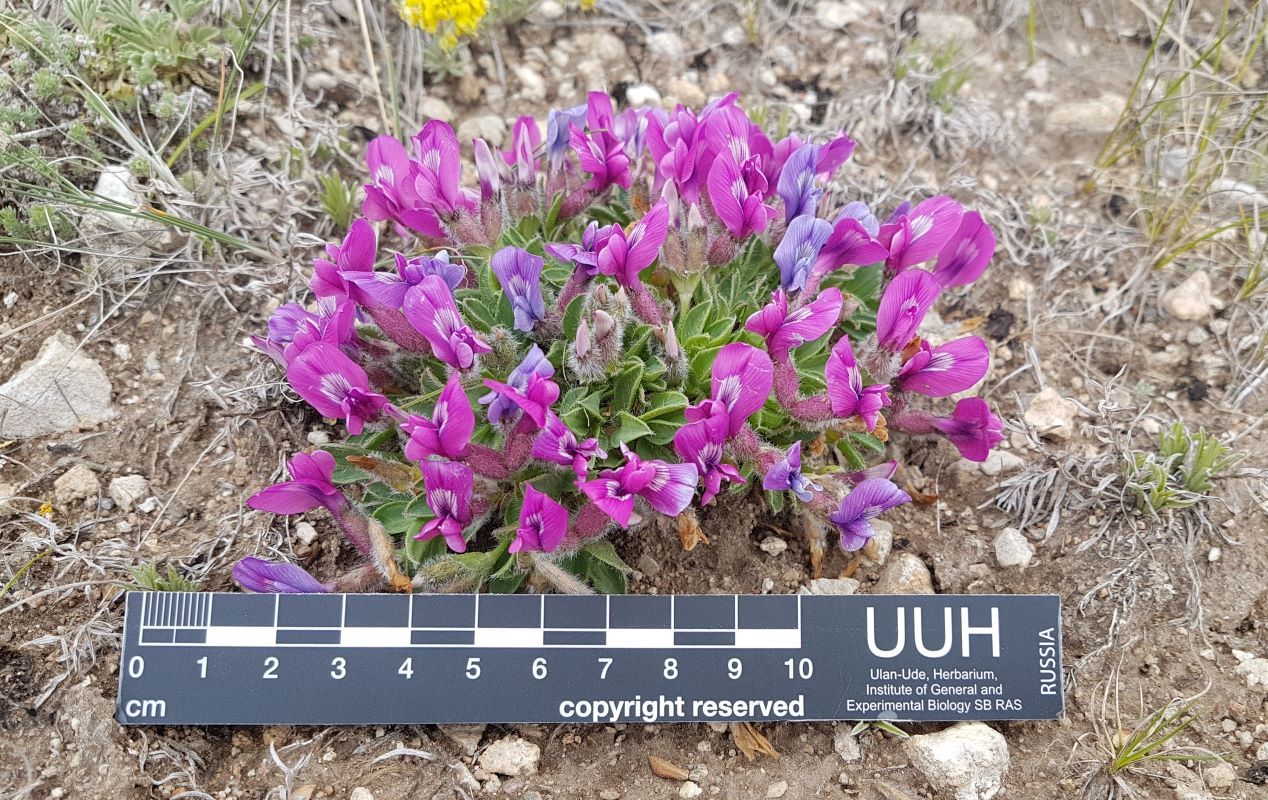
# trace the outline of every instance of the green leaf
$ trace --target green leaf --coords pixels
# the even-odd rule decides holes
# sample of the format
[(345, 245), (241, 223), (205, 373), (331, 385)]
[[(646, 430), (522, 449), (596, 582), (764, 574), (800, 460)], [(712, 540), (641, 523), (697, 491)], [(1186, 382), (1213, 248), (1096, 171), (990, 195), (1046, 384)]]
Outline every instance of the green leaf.
[(396, 534), (403, 533), (410, 528), (412, 520), (405, 512), (408, 504), (404, 501), (393, 501), (379, 506), (372, 511), (371, 516), (382, 524), (387, 534)]
[(600, 419), (602, 416), (601, 405), (603, 393), (601, 389), (585, 396), (578, 402), (578, 406), (583, 409), (595, 419)]
[(848, 438), (843, 438), (837, 442), (837, 449), (850, 467), (852, 470), (860, 470), (864, 469), (866, 465), (863, 459), (851, 444)]
[(586, 299), (584, 293), (572, 299), (565, 310), (562, 323), (563, 331), (563, 342), (574, 342), (579, 328)]
[(618, 570), (624, 574), (630, 574), (633, 570), (618, 555), (612, 542), (607, 539), (600, 539), (589, 542), (581, 549), (593, 558)]
[(764, 492), (769, 506), (772, 512), (777, 514), (781, 512), (785, 504), (784, 492), (767, 491)]
[(585, 576), (600, 594), (625, 594), (627, 587), (626, 576), (619, 570), (600, 561), (591, 559)]
[(850, 433), (851, 444), (857, 444), (878, 454), (883, 454), (885, 451), (885, 444), (875, 437), (869, 434), (860, 432)]
[(435, 516), (427, 503), (427, 499), (425, 493), (419, 493), (407, 502), (407, 506), (404, 513), (410, 516), (422, 518), (430, 518)]
[(633, 406), (643, 375), (643, 362), (635, 361), (620, 374), (614, 385), (613, 396), (613, 411), (629, 411)]
[(646, 421), (666, 416), (686, 408), (689, 404), (688, 398), (680, 392), (674, 391), (666, 391), (647, 396), (643, 411), (639, 416)]
[(617, 431), (613, 437), (614, 443), (623, 443), (628, 444), (637, 439), (651, 434), (651, 428), (644, 421), (625, 412), (620, 412), (618, 418), (620, 423)]
[(691, 308), (676, 325), (676, 331), (679, 341), (686, 341), (703, 332), (706, 323), (712, 310), (712, 301), (706, 301)]

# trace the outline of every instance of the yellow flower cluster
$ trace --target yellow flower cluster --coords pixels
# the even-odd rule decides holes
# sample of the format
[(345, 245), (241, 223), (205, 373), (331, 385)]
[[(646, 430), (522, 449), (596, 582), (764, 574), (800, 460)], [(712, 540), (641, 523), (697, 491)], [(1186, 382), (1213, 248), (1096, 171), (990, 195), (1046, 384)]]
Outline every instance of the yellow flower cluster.
[(457, 45), (458, 39), (475, 33), (488, 10), (486, 0), (399, 0), (400, 14), (406, 22), (431, 34), (440, 34), (440, 44), (449, 50)]

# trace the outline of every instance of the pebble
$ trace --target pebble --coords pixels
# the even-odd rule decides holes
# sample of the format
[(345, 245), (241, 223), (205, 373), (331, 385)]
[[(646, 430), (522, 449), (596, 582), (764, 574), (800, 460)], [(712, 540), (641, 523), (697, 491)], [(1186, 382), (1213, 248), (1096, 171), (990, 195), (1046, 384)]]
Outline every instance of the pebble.
[(1268, 742), (1260, 744), (1256, 752), (1256, 759), (1260, 761), (1268, 761)]
[(109, 377), (100, 364), (80, 351), (78, 342), (59, 330), (43, 342), (35, 358), (23, 364), (16, 374), (0, 387), (0, 438), (22, 439), (92, 427), (115, 418), (118, 414), (111, 401), (112, 389)]
[(648, 84), (641, 84), (627, 88), (626, 98), (628, 106), (632, 107), (653, 106), (660, 106), (662, 102), (660, 92), (654, 87)]
[(94, 472), (89, 468), (81, 464), (73, 466), (54, 481), (54, 499), (61, 504), (68, 504), (80, 499), (96, 497), (100, 494), (100, 482)]
[(564, 5), (556, 0), (541, 0), (536, 6), (531, 16), (544, 21), (556, 21), (563, 17), (566, 11)]
[(479, 724), (471, 725), (438, 725), (441, 734), (457, 745), (466, 756), (473, 756), (477, 750), (485, 732), (487, 725)]
[(1047, 128), (1070, 133), (1079, 134), (1104, 135), (1110, 133), (1116, 128), (1120, 115), (1126, 104), (1125, 98), (1116, 94), (1104, 94), (1100, 98), (1059, 103), (1052, 106), (1047, 117)]
[(358, 786), (358, 787), (353, 788), (349, 796), (349, 800), (375, 800), (373, 793), (369, 790), (367, 788)]
[(314, 542), (317, 536), (317, 530), (312, 524), (305, 521), (302, 521), (295, 525), (295, 536), (303, 545), (310, 546)]
[(1186, 343), (1194, 347), (1199, 346), (1210, 340), (1210, 333), (1203, 327), (1198, 326), (1189, 330), (1185, 337)]
[(851, 578), (818, 578), (810, 581), (807, 585), (800, 588), (798, 593), (805, 595), (851, 595), (856, 594), (861, 585), (858, 580)]
[(904, 741), (903, 749), (912, 764), (920, 771), (939, 794), (949, 800), (988, 800), (1000, 792), (1010, 761), (1006, 740), (1000, 733), (980, 722), (958, 723), (938, 733), (912, 736)]
[(480, 767), (490, 772), (509, 777), (519, 777), (537, 774), (541, 753), (539, 746), (519, 737), (513, 736), (501, 739), (488, 746), (479, 756), (478, 763)]
[(661, 566), (649, 553), (642, 553), (636, 563), (637, 569), (649, 578), (654, 578), (661, 572)]
[(538, 103), (545, 101), (547, 90), (545, 81), (541, 74), (533, 67), (527, 64), (518, 64), (513, 67), (513, 71), (520, 84), (520, 96), (529, 102)]
[(692, 781), (686, 781), (681, 785), (678, 793), (681, 798), (696, 798), (701, 796), (703, 792), (702, 788), (696, 783)]
[(422, 97), (419, 103), (419, 113), (428, 119), (435, 119), (451, 123), (456, 116), (452, 108), (444, 99), (431, 95)]
[(707, 99), (705, 92), (698, 86), (690, 81), (679, 78), (669, 80), (665, 85), (665, 89), (668, 96), (675, 99), (688, 107), (697, 108), (703, 105)]
[(1234, 673), (1245, 678), (1248, 689), (1262, 693), (1268, 693), (1268, 659), (1253, 657), (1242, 659), (1238, 656), (1239, 651), (1234, 651), (1234, 655), (1239, 658), (1240, 663), (1234, 668)]
[(922, 560), (913, 553), (899, 553), (890, 560), (882, 570), (871, 592), (875, 594), (934, 594), (932, 576)]
[(891, 523), (882, 519), (876, 519), (872, 521), (873, 535), (864, 546), (861, 551), (864, 557), (869, 561), (878, 565), (883, 565), (887, 560), (892, 549), (893, 539), (893, 527)]
[(851, 729), (847, 724), (837, 727), (834, 737), (834, 750), (844, 762), (849, 763), (861, 760), (862, 752), (857, 737), (853, 735)]
[(604, 789), (599, 794), (599, 800), (618, 800), (621, 796), (620, 792), (614, 789)]
[[(993, 449), (986, 460), (977, 465), (980, 472), (990, 477), (994, 477), (1019, 471), (1025, 466), (1025, 462), (1022, 458), (1007, 450)], [(961, 463), (975, 463), (965, 461)]]
[(814, 6), (814, 14), (816, 22), (826, 28), (833, 29), (842, 29), (859, 20), (863, 12), (855, 5), (837, 0), (823, 0)]
[(1074, 432), (1074, 418), (1078, 411), (1077, 407), (1070, 401), (1063, 397), (1054, 389), (1047, 387), (1032, 397), (1024, 415), (1025, 422), (1032, 426), (1040, 435), (1063, 439), (1069, 439)]
[(660, 31), (651, 35), (647, 41), (647, 47), (652, 56), (671, 64), (681, 64), (685, 57), (685, 49), (682, 39), (675, 33), (671, 31)]
[(150, 487), (148, 481), (144, 476), (136, 474), (113, 478), (107, 489), (107, 494), (123, 512), (131, 511), (134, 505), (150, 495)]
[(455, 762), (449, 766), (456, 773), (455, 784), (461, 787), (472, 794), (478, 794), (481, 790), (481, 785), (466, 765), (460, 762)]
[(1179, 320), (1198, 322), (1206, 321), (1215, 309), (1221, 308), (1222, 304), (1214, 297), (1210, 275), (1204, 271), (1196, 271), (1175, 287), (1165, 292), (1161, 300), (1161, 307), (1164, 312)]
[(1018, 529), (1009, 527), (1003, 529), (993, 542), (997, 561), (1001, 567), (1016, 567), (1025, 568), (1031, 564), (1035, 550), (1029, 541)]
[(1226, 762), (1221, 762), (1203, 771), (1203, 780), (1209, 788), (1217, 790), (1228, 789), (1233, 786), (1237, 778), (1234, 768)]
[(782, 538), (772, 535), (763, 539), (759, 546), (762, 551), (772, 556), (777, 556), (785, 552), (789, 546)]
[(784, 796), (788, 789), (788, 781), (779, 781), (769, 786), (766, 793), (766, 798), (780, 798)]
[(921, 11), (917, 18), (918, 34), (920, 39), (934, 47), (945, 47), (957, 44), (964, 44), (978, 38), (979, 34), (978, 28), (971, 18), (961, 14), (930, 11)]
[(500, 147), (503, 143), (506, 133), (506, 121), (499, 115), (488, 114), (471, 117), (463, 121), (459, 126), (457, 132), (457, 137), (460, 142), (468, 142), (476, 138), (484, 139), (490, 147)]

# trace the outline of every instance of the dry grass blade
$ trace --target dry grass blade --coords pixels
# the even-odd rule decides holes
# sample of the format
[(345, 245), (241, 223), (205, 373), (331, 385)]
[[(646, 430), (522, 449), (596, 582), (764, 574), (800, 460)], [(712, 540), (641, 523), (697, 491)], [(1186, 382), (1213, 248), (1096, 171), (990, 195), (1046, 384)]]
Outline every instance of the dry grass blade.
[(648, 755), (648, 763), (651, 770), (656, 776), (670, 780), (679, 781), (686, 781), (689, 777), (689, 771), (663, 758), (653, 755)]
[(776, 759), (780, 759), (780, 754), (774, 747), (769, 740), (750, 723), (746, 722), (734, 722), (729, 725), (731, 737), (736, 746), (745, 756), (750, 761), (764, 755)]

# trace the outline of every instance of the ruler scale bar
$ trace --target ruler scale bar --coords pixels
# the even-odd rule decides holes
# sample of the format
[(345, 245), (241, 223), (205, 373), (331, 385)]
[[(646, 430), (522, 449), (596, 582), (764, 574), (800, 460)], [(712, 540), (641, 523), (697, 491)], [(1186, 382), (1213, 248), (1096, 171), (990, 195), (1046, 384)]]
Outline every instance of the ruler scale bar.
[(872, 719), (904, 720), (1051, 719), (1063, 714), (1059, 597), (1051, 596), (842, 596), (776, 595), (578, 596), (554, 595), (275, 595), (134, 592), (128, 595), (117, 719), (126, 724), (303, 724), (593, 722)]

